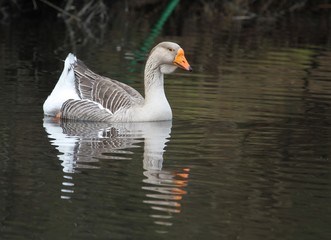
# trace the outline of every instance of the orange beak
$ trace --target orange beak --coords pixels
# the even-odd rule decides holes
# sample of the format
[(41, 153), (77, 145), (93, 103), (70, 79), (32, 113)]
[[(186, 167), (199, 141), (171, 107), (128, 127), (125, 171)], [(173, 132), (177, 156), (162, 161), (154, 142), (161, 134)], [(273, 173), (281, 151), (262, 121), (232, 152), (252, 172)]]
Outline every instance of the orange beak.
[(184, 54), (184, 51), (181, 47), (177, 52), (177, 54), (173, 62), (175, 65), (183, 69), (188, 71), (192, 71), (192, 69), (188, 62), (187, 61)]

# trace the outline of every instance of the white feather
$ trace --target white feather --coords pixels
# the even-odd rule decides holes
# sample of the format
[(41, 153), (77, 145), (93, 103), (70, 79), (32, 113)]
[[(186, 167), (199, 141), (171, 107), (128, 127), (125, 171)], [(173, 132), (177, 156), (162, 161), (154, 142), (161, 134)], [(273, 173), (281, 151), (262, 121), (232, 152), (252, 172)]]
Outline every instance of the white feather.
[(45, 102), (43, 106), (44, 113), (45, 115), (54, 116), (60, 111), (63, 103), (69, 99), (80, 99), (76, 91), (75, 84), (75, 78), (74, 71), (72, 66), (77, 60), (76, 56), (70, 53), (69, 53), (65, 61), (63, 71), (57, 83), (52, 92), (48, 97)]

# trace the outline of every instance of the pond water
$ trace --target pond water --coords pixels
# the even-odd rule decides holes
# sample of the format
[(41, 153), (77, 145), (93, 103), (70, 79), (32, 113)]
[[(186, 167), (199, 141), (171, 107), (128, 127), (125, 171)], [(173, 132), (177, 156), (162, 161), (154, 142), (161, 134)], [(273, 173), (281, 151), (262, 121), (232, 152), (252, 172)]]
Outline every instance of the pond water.
[[(154, 33), (156, 38), (150, 37), (151, 23), (124, 15), (105, 27), (96, 29), (90, 35), (84, 30), (59, 22), (38, 22), (21, 20), (0, 26), (0, 110), (0, 239), (248, 239), (331, 239), (331, 204), (331, 123), (331, 49), (330, 34), (313, 28), (319, 24), (318, 19), (310, 19), (306, 25), (296, 19), (278, 24), (257, 23), (251, 26), (235, 21), (227, 28), (192, 17), (176, 27), (171, 19), (167, 30)], [(63, 60), (69, 51), (73, 51), (94, 71), (129, 84), (143, 92), (142, 75), (146, 54), (152, 45), (164, 40), (171, 40), (181, 44), (194, 71), (190, 73), (179, 70), (166, 77), (166, 92), (174, 114), (173, 122), (117, 124), (55, 121), (43, 116), (42, 105), (54, 86), (62, 70)]]

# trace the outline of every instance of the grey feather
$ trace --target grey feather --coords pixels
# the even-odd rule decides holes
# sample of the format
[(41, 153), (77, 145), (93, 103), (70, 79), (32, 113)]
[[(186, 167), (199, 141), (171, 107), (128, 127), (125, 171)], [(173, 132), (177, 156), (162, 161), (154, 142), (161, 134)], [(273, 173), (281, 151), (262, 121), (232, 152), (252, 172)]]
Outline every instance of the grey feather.
[[(62, 109), (62, 117), (73, 119), (78, 119), (92, 121), (106, 121), (111, 118), (112, 115), (121, 109), (129, 108), (136, 105), (141, 105), (144, 103), (144, 99), (138, 91), (125, 84), (97, 74), (90, 70), (81, 60), (78, 59), (73, 66), (75, 74), (75, 84), (76, 90), (81, 100), (69, 100), (64, 103)], [(106, 109), (100, 109), (98, 105), (99, 104)]]
[(61, 113), (61, 117), (63, 118), (75, 120), (92, 121), (108, 121), (111, 119), (112, 115), (110, 112), (103, 108), (100, 108), (99, 104), (89, 100), (76, 100), (70, 99), (65, 102), (62, 106)]

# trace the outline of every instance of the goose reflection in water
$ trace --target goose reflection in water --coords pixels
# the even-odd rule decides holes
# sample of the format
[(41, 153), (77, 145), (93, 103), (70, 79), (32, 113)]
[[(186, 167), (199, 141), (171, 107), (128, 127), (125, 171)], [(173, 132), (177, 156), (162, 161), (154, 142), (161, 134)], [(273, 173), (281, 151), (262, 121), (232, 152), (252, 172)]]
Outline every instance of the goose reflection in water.
[(149, 215), (154, 219), (154, 223), (160, 225), (169, 226), (173, 225), (170, 220), (173, 216), (173, 214), (180, 213), (181, 209), (180, 199), (187, 193), (184, 189), (187, 184), (189, 173), (189, 168), (183, 168), (178, 171), (172, 171), (163, 169), (163, 155), (166, 144), (170, 138), (172, 121), (154, 122), (128, 123), (116, 123), (112, 124), (106, 123), (84, 122), (66, 121), (54, 122), (52, 118), (45, 117), (44, 122), (44, 128), (49, 135), (50, 143), (61, 153), (57, 156), (62, 163), (64, 175), (64, 180), (62, 184), (62, 199), (70, 199), (74, 192), (75, 186), (73, 176), (78, 173), (82, 168), (89, 169), (98, 168), (97, 162), (103, 159), (131, 159), (127, 157), (133, 152), (125, 149), (130, 149), (139, 147), (139, 143), (144, 142), (143, 169), (144, 176), (142, 190), (146, 192), (146, 199), (142, 201), (156, 211), (155, 214)]

